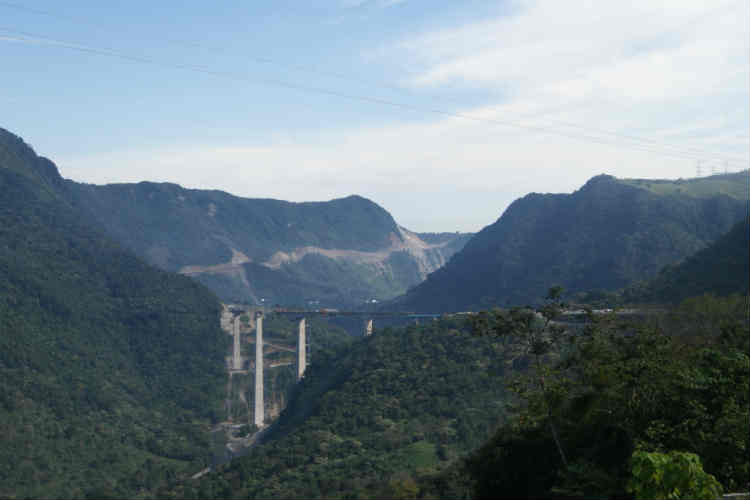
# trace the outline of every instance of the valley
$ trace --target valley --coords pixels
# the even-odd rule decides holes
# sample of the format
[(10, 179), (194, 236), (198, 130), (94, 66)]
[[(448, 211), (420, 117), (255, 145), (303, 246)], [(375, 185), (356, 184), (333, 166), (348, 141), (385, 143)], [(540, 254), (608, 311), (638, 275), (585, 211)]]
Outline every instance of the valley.
[(199, 2), (0, 0), (0, 500), (517, 500), (750, 500), (750, 3), (746, 1), (329, 0)]
[(748, 472), (747, 439), (750, 322), (748, 318), (748, 171), (679, 181), (593, 177), (572, 194), (529, 194), (513, 202), (494, 222), (477, 233), (415, 233), (400, 226), (384, 208), (360, 196), (305, 203), (249, 198), (161, 183), (86, 185), (63, 179), (53, 162), (37, 155), (22, 139), (0, 128), (0, 431), (0, 497), (232, 498), (414, 498), (623, 496), (637, 483), (636, 460), (691, 460), (690, 478), (699, 478), (710, 492), (743, 490)]

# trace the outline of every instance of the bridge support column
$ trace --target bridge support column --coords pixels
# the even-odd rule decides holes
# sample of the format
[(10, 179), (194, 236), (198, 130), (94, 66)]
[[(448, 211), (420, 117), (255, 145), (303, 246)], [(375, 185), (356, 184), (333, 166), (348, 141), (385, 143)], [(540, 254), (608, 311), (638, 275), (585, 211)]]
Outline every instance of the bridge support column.
[(373, 319), (366, 319), (364, 323), (364, 336), (368, 336), (372, 335), (373, 331)]
[(235, 316), (233, 323), (233, 347), (232, 370), (242, 370), (243, 367), (242, 364), (240, 334), (240, 316)]
[(299, 323), (297, 346), (297, 381), (300, 381), (304, 375), (306, 367), (306, 319), (302, 318)]
[(254, 406), (254, 424), (259, 427), (263, 427), (264, 423), (264, 398), (263, 391), (264, 391), (263, 378), (263, 313), (259, 311), (256, 315), (256, 347), (255, 370), (255, 383)]

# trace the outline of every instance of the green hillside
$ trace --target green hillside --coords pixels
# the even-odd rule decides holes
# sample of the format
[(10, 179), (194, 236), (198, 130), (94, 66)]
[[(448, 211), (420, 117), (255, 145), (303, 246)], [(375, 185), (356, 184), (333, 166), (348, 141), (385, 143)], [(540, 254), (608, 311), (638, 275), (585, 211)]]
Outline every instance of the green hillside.
[(746, 217), (740, 221), (726, 234), (704, 249), (689, 257), (678, 265), (666, 267), (652, 280), (628, 287), (622, 293), (622, 300), (628, 303), (667, 302), (677, 303), (689, 297), (710, 293), (720, 296), (724, 296), (736, 293), (747, 295), (750, 284), (750, 219)]
[(748, 200), (749, 175), (748, 171), (734, 173), (714, 175), (700, 178), (672, 180), (648, 179), (622, 179), (621, 182), (648, 190), (654, 193), (662, 195), (683, 195), (701, 198), (707, 198), (722, 194), (741, 200)]
[[(741, 175), (721, 176), (721, 181), (701, 180), (694, 185), (700, 187), (701, 197), (682, 193), (658, 194), (646, 186), (642, 187), (604, 175), (593, 178), (573, 194), (530, 194), (513, 202), (496, 222), (475, 235), (447, 264), (395, 302), (395, 307), (408, 310), (452, 311), (487, 308), (496, 305), (520, 305), (533, 302), (552, 285), (561, 285), (570, 292), (593, 290), (614, 290), (655, 274), (666, 265), (675, 263), (704, 248), (730, 229), (735, 222), (747, 214), (748, 207), (747, 172)], [(706, 185), (724, 186), (734, 182), (732, 192), (740, 192), (744, 185), (744, 198), (738, 199), (723, 193), (721, 188), (709, 196)]]
[(465, 321), (441, 320), (422, 326), (380, 330), (352, 346), (348, 351), (312, 365), (270, 436), (271, 441), (252, 450), (251, 454), (236, 460), (216, 472), (168, 491), (160, 492), (163, 496), (179, 498), (321, 498), (362, 497), (391, 498), (402, 488), (410, 488), (412, 474), (439, 470), (483, 443), (504, 418), (506, 397), (503, 376), (508, 367), (502, 343), (494, 339), (470, 336)]
[(52, 162), (39, 157), (18, 138), (0, 128), (0, 430), (0, 498), (135, 497), (203, 466), (211, 460), (208, 426), (220, 416), (224, 376), (222, 368), (227, 336), (218, 328), (219, 303), (210, 292), (192, 280), (151, 268), (87, 225), (84, 217), (59, 196), (63, 182)]

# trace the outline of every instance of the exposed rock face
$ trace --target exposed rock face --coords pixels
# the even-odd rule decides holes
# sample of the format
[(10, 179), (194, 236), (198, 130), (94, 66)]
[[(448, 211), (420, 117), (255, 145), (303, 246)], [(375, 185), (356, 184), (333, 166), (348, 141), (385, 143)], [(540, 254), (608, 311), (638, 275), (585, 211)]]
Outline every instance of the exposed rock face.
[[(381, 250), (368, 252), (364, 251), (336, 249), (327, 249), (311, 246), (298, 248), (289, 253), (278, 251), (261, 264), (272, 269), (280, 269), (283, 265), (296, 264), (309, 254), (318, 254), (331, 259), (347, 259), (356, 264), (382, 264), (395, 252), (405, 252), (414, 258), (421, 279), (445, 264), (446, 260), (456, 251), (450, 249), (446, 249), (453, 240), (447, 240), (440, 243), (430, 244), (420, 239), (419, 235), (399, 226), (398, 233), (390, 233), (391, 245)], [(246, 259), (242, 263), (250, 261)]]
[[(259, 264), (286, 278), (289, 274), (307, 272), (306, 266), (316, 264), (314, 259), (304, 259), (309, 256), (330, 260), (336, 267), (349, 269), (348, 273), (355, 278), (359, 275), (373, 282), (372, 290), (362, 289), (357, 304), (367, 299), (384, 300), (405, 292), (410, 287), (424, 280), (428, 275), (444, 265), (470, 235), (455, 235), (437, 243), (426, 243), (417, 234), (398, 226), (398, 233), (391, 233), (391, 245), (380, 250), (370, 251), (339, 249), (329, 249), (313, 246), (298, 247), (288, 252), (278, 251)], [(220, 276), (246, 291), (248, 298), (253, 302), (260, 302), (259, 296), (271, 297), (274, 303), (285, 303), (283, 295), (275, 298), (273, 288), (257, 290), (248, 278), (245, 265), (253, 261), (235, 248), (231, 248), (232, 258), (225, 263), (208, 266), (183, 266), (179, 272), (211, 283), (212, 278)], [(328, 299), (327, 303), (335, 305), (358, 305), (344, 300)], [(305, 302), (318, 303), (313, 286)], [(384, 286), (378, 288), (378, 279), (392, 285), (390, 291)], [(300, 303), (298, 298), (290, 301)]]
[(238, 198), (222, 192), (184, 189), (177, 185), (147, 183), (94, 186), (67, 181), (71, 202), (88, 212), (114, 238), (156, 266), (190, 276), (206, 284), (224, 301), (323, 307), (356, 307), (367, 301), (389, 299), (403, 293), (443, 265), (470, 238), (469, 234), (447, 233), (421, 235), (400, 227), (387, 211), (365, 198), (355, 196), (324, 202), (294, 203), (276, 200)]

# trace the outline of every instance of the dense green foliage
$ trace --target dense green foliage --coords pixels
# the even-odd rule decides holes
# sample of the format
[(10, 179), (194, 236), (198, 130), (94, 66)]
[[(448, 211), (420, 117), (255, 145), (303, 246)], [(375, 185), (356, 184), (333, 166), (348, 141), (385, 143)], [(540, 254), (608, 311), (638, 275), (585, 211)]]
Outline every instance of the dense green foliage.
[(224, 378), (222, 366), (227, 336), (218, 329), (219, 303), (208, 290), (189, 279), (151, 268), (87, 225), (84, 218), (59, 195), (63, 182), (52, 163), (38, 156), (18, 138), (0, 129), (0, 497), (64, 498), (90, 496), (133, 497), (187, 472), (194, 472), (210, 459), (207, 426), (219, 416)]
[(391, 497), (417, 488), (413, 477), (439, 469), (480, 445), (503, 419), (505, 391), (502, 381), (506, 366), (503, 343), (496, 339), (471, 337), (463, 320), (441, 320), (424, 325), (378, 331), (371, 337), (362, 339), (346, 352), (314, 362), (272, 432), (272, 440), (215, 473), (182, 485), (169, 493), (176, 497), (227, 498)]
[(689, 297), (710, 293), (724, 296), (736, 293), (747, 295), (750, 279), (750, 218), (746, 217), (740, 221), (726, 234), (704, 249), (689, 257), (680, 264), (663, 268), (657, 276), (649, 281), (628, 287), (615, 299), (627, 303), (679, 302)]
[(722, 492), (721, 486), (712, 475), (705, 473), (699, 457), (693, 453), (671, 451), (667, 453), (636, 451), (631, 459), (631, 465), (632, 477), (628, 485), (628, 489), (638, 500), (665, 499), (716, 500), (721, 496)]
[[(628, 490), (660, 486), (639, 482), (642, 452), (696, 454), (708, 472), (727, 489), (746, 488), (750, 475), (748, 414), (750, 383), (750, 359), (747, 352), (750, 330), (745, 318), (745, 301), (738, 297), (720, 300), (708, 297), (692, 299), (667, 315), (628, 323), (613, 316), (593, 316), (582, 330), (572, 333), (565, 343), (545, 354), (549, 360), (541, 370), (533, 369), (514, 385), (522, 403), (496, 436), (451, 473), (463, 478), (458, 494), (469, 494), (476, 497), (624, 497)], [(668, 479), (673, 488), (684, 480), (705, 480), (704, 485), (694, 484), (698, 489), (717, 487), (694, 466), (687, 478), (681, 476), (682, 463), (671, 466), (678, 477)], [(564, 455), (560, 453), (549, 424), (554, 423)], [(524, 383), (543, 376), (544, 385)], [(495, 324), (508, 331), (505, 320)], [(436, 486), (427, 483), (422, 489), (429, 491)], [(484, 331), (499, 331), (487, 326)]]
[[(277, 251), (287, 254), (304, 247), (369, 252), (386, 250), (395, 242), (402, 242), (404, 237), (390, 214), (371, 201), (356, 195), (325, 202), (295, 203), (269, 199), (245, 199), (217, 191), (186, 189), (174, 184), (141, 182), (137, 184), (87, 185), (66, 181), (70, 202), (97, 220), (111, 237), (149, 262), (165, 270), (178, 271), (187, 266), (213, 266), (229, 262), (237, 250), (250, 260), (229, 270), (205, 271), (195, 276), (226, 302), (260, 303), (262, 297), (266, 302), (297, 306), (314, 299), (326, 307), (356, 307), (371, 298), (386, 299), (401, 294), (424, 278), (416, 258), (406, 251), (379, 262), (358, 261), (356, 253), (349, 257), (335, 259), (315, 253), (309, 254), (297, 262), (287, 261), (278, 267), (264, 265)], [(463, 246), (469, 235), (443, 233), (430, 236), (430, 240), (443, 246), (426, 250), (427, 256), (442, 262)]]
[[(512, 203), (498, 221), (479, 232), (445, 265), (397, 301), (396, 307), (406, 310), (455, 311), (487, 308), (493, 305), (521, 305), (535, 301), (552, 285), (559, 284), (571, 292), (618, 289), (656, 273), (665, 265), (672, 264), (700, 250), (726, 232), (747, 213), (747, 189), (744, 201), (719, 192), (699, 197), (680, 193), (661, 194), (606, 176), (596, 176), (573, 194), (530, 194)], [(727, 178), (746, 188), (746, 174)]]
[[(464, 320), (440, 320), (425, 326), (387, 329), (354, 345), (349, 351), (322, 357), (295, 390), (289, 405), (270, 434), (270, 441), (211, 475), (161, 493), (172, 497), (267, 498), (326, 497), (330, 498), (621, 497), (655, 488), (681, 488), (682, 496), (714, 494), (722, 484), (726, 489), (742, 489), (750, 476), (748, 418), (750, 366), (747, 350), (750, 334), (745, 318), (746, 301), (741, 297), (718, 299), (711, 296), (692, 298), (670, 312), (625, 320), (612, 314), (590, 316), (586, 324), (559, 324), (559, 288), (538, 314), (528, 310), (500, 310), (471, 318), (472, 329), (493, 335), (468, 337)], [(660, 457), (673, 457), (656, 465), (668, 474), (652, 482), (642, 474), (644, 456)], [(494, 437), (476, 449), (496, 424), (502, 424)]]

